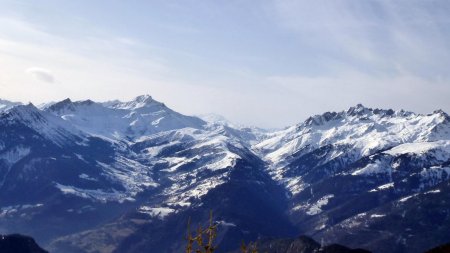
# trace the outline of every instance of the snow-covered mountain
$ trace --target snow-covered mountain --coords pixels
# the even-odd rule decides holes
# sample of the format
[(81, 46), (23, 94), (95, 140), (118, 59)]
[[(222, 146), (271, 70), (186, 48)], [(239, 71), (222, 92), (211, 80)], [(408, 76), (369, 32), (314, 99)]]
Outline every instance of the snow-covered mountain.
[(440, 232), (450, 228), (450, 205), (447, 201), (450, 187), (450, 118), (443, 110), (424, 115), (409, 112), (366, 108), (362, 104), (341, 112), (329, 112), (311, 117), (305, 121), (281, 131), (267, 131), (257, 128), (234, 126), (222, 120), (215, 122), (210, 116), (207, 121), (176, 112), (146, 94), (127, 102), (115, 101), (104, 102), (64, 100), (38, 108), (32, 105), (9, 104), (0, 113), (0, 232), (16, 232), (29, 233), (56, 252), (135, 252), (158, 246), (162, 253), (182, 251), (186, 220), (191, 217), (193, 222), (206, 222), (210, 210), (214, 210), (215, 219), (220, 225), (218, 240), (223, 250), (232, 250), (242, 239), (251, 240), (266, 236), (295, 236), (302, 232), (327, 243), (340, 243), (355, 247), (365, 247), (379, 253), (394, 249), (398, 252), (416, 252), (450, 240), (449, 235)]
[(228, 126), (235, 127), (235, 124), (234, 124), (222, 115), (211, 113), (207, 114), (204, 114), (198, 115), (198, 117), (207, 122), (213, 124), (219, 124)]
[[(386, 154), (399, 155), (405, 150), (409, 153), (423, 153), (435, 147), (445, 147), (446, 142), (450, 139), (450, 118), (444, 111), (437, 111), (428, 115), (415, 114), (411, 112), (375, 109), (367, 108), (360, 104), (342, 112), (329, 112), (311, 117), (304, 122), (279, 132), (273, 133), (270, 137), (253, 147), (269, 162), (271, 172), (275, 179), (293, 186), (289, 190), (295, 194), (302, 188), (301, 184), (292, 182), (298, 175), (289, 171), (297, 168), (292, 167), (292, 161), (311, 153), (320, 150), (321, 154), (317, 157), (317, 162), (314, 166), (319, 166), (330, 163), (336, 163), (335, 171), (329, 171), (326, 176), (342, 173), (341, 168), (364, 157), (368, 157), (386, 149)], [(377, 170), (368, 168), (363, 170), (353, 171), (352, 174), (377, 173)], [(444, 162), (449, 157), (443, 157)]]
[(116, 140), (126, 140), (133, 141), (138, 138), (159, 132), (189, 127), (200, 129), (206, 123), (198, 118), (183, 115), (174, 111), (147, 95), (143, 95), (138, 97), (131, 101), (127, 102), (113, 101), (102, 103), (97, 103), (90, 100), (73, 102), (69, 98), (50, 106), (45, 110), (57, 116), (58, 116), (84, 131), (90, 134)]
[[(392, 232), (390, 226), (397, 213), (390, 210), (386, 211), (387, 206), (395, 205), (397, 210), (401, 210), (404, 204), (414, 198), (426, 198), (424, 194), (446, 191), (450, 176), (450, 117), (442, 111), (436, 111), (431, 114), (423, 115), (402, 111), (373, 109), (358, 105), (342, 112), (329, 112), (311, 117), (304, 122), (279, 132), (273, 133), (270, 137), (254, 146), (255, 151), (268, 162), (268, 171), (274, 180), (285, 186), (291, 196), (289, 212), (292, 220), (307, 233), (314, 235), (326, 241), (339, 238), (340, 242), (353, 246), (364, 247), (380, 252), (398, 251), (417, 252), (424, 248), (424, 240), (439, 240), (450, 240), (447, 236), (441, 237), (432, 229), (418, 229), (415, 217), (428, 216), (423, 212), (440, 212), (435, 210), (408, 209), (411, 220), (398, 224), (396, 229), (416, 226), (414, 230)], [(448, 227), (448, 217), (433, 225)], [(373, 242), (367, 238), (383, 236), (383, 243)], [(440, 207), (449, 210), (450, 204), (443, 199)], [(415, 247), (406, 248), (414, 243)], [(334, 232), (339, 229), (340, 233)]]

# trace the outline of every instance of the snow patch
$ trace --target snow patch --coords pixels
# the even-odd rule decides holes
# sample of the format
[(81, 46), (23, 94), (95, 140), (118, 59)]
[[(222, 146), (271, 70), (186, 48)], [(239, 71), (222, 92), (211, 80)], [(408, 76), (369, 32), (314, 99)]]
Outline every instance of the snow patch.
[(38, 203), (36, 204), (26, 204), (20, 205), (8, 206), (0, 208), (0, 218), (4, 218), (8, 216), (15, 215), (21, 213), (23, 214), (20, 215), (27, 215), (22, 212), (26, 212), (44, 206), (42, 203)]
[(151, 217), (155, 217), (160, 219), (164, 219), (165, 218), (169, 215), (175, 212), (176, 212), (176, 210), (171, 208), (165, 207), (157, 207), (141, 206), (138, 210), (139, 212), (147, 214), (151, 216)]
[(420, 173), (420, 179), (421, 183), (420, 185), (420, 189), (423, 189), (427, 187), (433, 186), (445, 180), (446, 180), (450, 179), (450, 167), (437, 166), (433, 166), (429, 168), (423, 168), (423, 169)]
[[(450, 141), (444, 140), (440, 140), (442, 141), (430, 142), (405, 143), (397, 146), (385, 152), (383, 152), (392, 156), (396, 156), (404, 154), (423, 154), (428, 152), (431, 150), (438, 149), (446, 153), (447, 160), (450, 156)], [(445, 157), (442, 158), (445, 159)]]
[(381, 174), (388, 173), (390, 168), (387, 166), (386, 166), (379, 161), (374, 162), (376, 163), (371, 163), (364, 167), (353, 172), (351, 175), (355, 176), (364, 175)]
[(399, 202), (405, 202), (414, 197), (418, 195), (419, 194), (412, 194), (414, 195), (407, 196), (400, 199)]
[(225, 227), (236, 227), (237, 225), (233, 223), (229, 222), (228, 222), (221, 220), (222, 221), (217, 221), (218, 224)]
[(84, 174), (80, 174), (79, 177), (79, 178), (90, 181), (98, 181), (97, 179), (93, 178), (88, 175), (83, 173)]
[(439, 190), (441, 189), (435, 189), (437, 190), (433, 190), (425, 192), (424, 194), (434, 194), (442, 192)]
[(134, 201), (134, 199), (129, 196), (126, 192), (120, 192), (113, 189), (109, 192), (104, 191), (100, 189), (83, 189), (72, 186), (64, 185), (57, 183), (54, 185), (64, 194), (74, 195), (79, 197), (101, 202), (104, 203), (113, 201), (121, 203), (125, 201)]
[(373, 214), (369, 217), (372, 218), (379, 218), (384, 217), (387, 215), (383, 214)]
[(220, 158), (216, 161), (212, 163), (207, 164), (205, 167), (206, 168), (209, 170), (214, 171), (227, 168), (231, 168), (235, 166), (236, 164), (236, 160), (242, 158), (238, 155), (227, 151), (222, 154), (223, 157)]
[(365, 215), (366, 216), (368, 215), (364, 212), (359, 214), (358, 214), (352, 217), (347, 219), (340, 223), (340, 226), (344, 228), (352, 228), (360, 225), (363, 222), (360, 220), (364, 219)]
[(316, 215), (321, 213), (322, 211), (322, 207), (328, 204), (329, 200), (330, 199), (334, 197), (334, 195), (333, 194), (329, 194), (319, 199), (315, 204), (311, 205), (309, 209), (308, 209), (306, 213), (309, 215)]
[(385, 190), (390, 188), (394, 188), (394, 182), (390, 182), (392, 183), (389, 183), (382, 185), (376, 188), (379, 190)]

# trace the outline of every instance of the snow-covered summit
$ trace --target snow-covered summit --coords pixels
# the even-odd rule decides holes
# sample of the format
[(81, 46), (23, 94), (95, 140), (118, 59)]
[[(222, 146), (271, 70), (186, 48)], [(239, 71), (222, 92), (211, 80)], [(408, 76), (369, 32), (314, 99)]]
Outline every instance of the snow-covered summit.
[(144, 95), (127, 102), (113, 101), (102, 103), (95, 102), (90, 100), (72, 102), (69, 98), (54, 104), (45, 110), (71, 123), (80, 129), (90, 134), (115, 140), (125, 140), (130, 141), (143, 136), (163, 131), (185, 128), (185, 127), (202, 128), (205, 122), (198, 118), (184, 115), (174, 111), (167, 107), (162, 103), (155, 100), (149, 95)]
[(0, 124), (13, 125), (20, 124), (32, 129), (49, 140), (53, 141), (56, 144), (62, 146), (66, 145), (75, 138), (82, 138), (84, 134), (67, 122), (47, 112), (40, 110), (31, 103), (24, 105), (18, 105), (13, 107), (9, 110), (0, 114)]
[(164, 107), (166, 106), (162, 103), (155, 100), (149, 95), (141, 95), (137, 97), (130, 101), (122, 102), (118, 100), (106, 102), (104, 104), (105, 106), (113, 108), (120, 109), (134, 110), (139, 108), (148, 107)]
[(367, 120), (374, 119), (374, 117), (378, 119), (384, 118), (401, 117), (407, 117), (416, 115), (415, 113), (402, 110), (395, 111), (391, 109), (382, 109), (365, 107), (365, 106), (361, 104), (357, 104), (357, 105), (349, 108), (349, 109), (339, 112), (326, 112), (320, 115), (315, 115), (310, 117), (302, 123), (298, 124), (300, 126), (320, 125), (335, 120), (347, 119), (360, 120)]
[(390, 148), (403, 143), (435, 141), (445, 139), (450, 139), (450, 125), (447, 114), (442, 111), (436, 111), (430, 115), (416, 114), (411, 112), (367, 108), (359, 104), (341, 112), (327, 112), (321, 115), (312, 116), (304, 122), (275, 133), (269, 138), (255, 145), (255, 149), (266, 154), (268, 160), (275, 163), (299, 151), (303, 152), (328, 145), (341, 146), (352, 150), (358, 157), (368, 155), (378, 150)]
[(233, 123), (223, 116), (219, 114), (211, 113), (207, 113), (209, 114), (203, 114), (197, 115), (199, 118), (210, 124), (219, 124), (224, 125), (231, 126), (235, 125)]
[(6, 118), (10, 120), (15, 120), (24, 122), (28, 124), (33, 124), (34, 122), (43, 121), (45, 120), (39, 109), (35, 107), (32, 103), (30, 103), (26, 105), (19, 105), (12, 108), (8, 111), (3, 114), (7, 116)]

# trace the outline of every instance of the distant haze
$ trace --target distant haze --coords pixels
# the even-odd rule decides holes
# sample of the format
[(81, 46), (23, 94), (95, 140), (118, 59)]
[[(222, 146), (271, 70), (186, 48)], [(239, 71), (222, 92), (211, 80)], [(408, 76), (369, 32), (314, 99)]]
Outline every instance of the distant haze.
[(140, 94), (149, 94), (178, 112), (193, 115), (213, 113), (222, 115), (233, 122), (264, 127), (281, 127), (299, 122), (311, 115), (329, 111), (341, 111), (360, 102), (369, 107), (403, 109), (427, 114), (438, 108), (450, 112), (450, 1), (421, 0), (313, 1), (286, 0), (274, 1), (123, 1), (62, 1), (48, 0), (38, 1), (0, 0), (0, 98), (15, 101), (39, 103), (60, 100), (69, 97), (75, 100), (89, 99), (104, 101), (113, 99), (128, 100)]

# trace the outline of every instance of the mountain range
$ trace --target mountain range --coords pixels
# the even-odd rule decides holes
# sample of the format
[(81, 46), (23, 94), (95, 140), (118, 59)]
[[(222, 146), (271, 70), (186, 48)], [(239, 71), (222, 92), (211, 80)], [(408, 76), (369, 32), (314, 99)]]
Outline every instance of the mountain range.
[(40, 106), (26, 105), (0, 100), (0, 234), (19, 233), (31, 235), (50, 252), (121, 252), (182, 252), (184, 248), (188, 219), (194, 225), (207, 223), (210, 209), (218, 226), (217, 242), (221, 253), (235, 250), (243, 240), (252, 241), (268, 238), (288, 238), (302, 234), (310, 236), (322, 244), (340, 243), (353, 248), (363, 248), (375, 252), (420, 252), (450, 241), (450, 116), (440, 110), (426, 115), (400, 110), (366, 108), (360, 104), (340, 112), (326, 112), (279, 131), (271, 131), (253, 127), (236, 126), (216, 117), (202, 118), (180, 114), (145, 94), (127, 102), (116, 101), (102, 102), (65, 100)]

